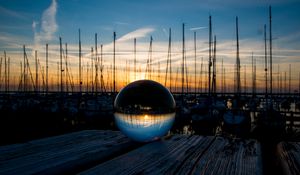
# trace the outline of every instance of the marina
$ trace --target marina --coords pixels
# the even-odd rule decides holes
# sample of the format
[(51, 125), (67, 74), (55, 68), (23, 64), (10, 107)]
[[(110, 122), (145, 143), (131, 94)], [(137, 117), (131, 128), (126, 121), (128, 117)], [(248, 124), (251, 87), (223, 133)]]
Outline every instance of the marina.
[[(106, 13), (109, 8), (100, 10), (92, 8), (91, 4), (106, 5), (111, 3), (92, 2), (82, 7), (88, 15), (74, 13), (74, 20), (70, 18), (68, 10), (78, 7), (78, 1), (73, 4), (51, 0), (50, 6), (42, 12), (40, 21), (33, 19), (32, 25), (33, 39), (22, 39), (20, 30), (15, 34), (17, 39), (9, 39), (9, 25), (0, 28), (0, 174), (250, 174), (281, 174), (285, 175), (300, 174), (300, 83), (299, 60), (299, 34), (297, 22), (292, 22), (296, 17), (287, 16), (290, 12), (279, 5), (284, 4), (294, 10), (300, 7), (299, 2), (280, 2), (263, 7), (256, 2), (250, 6), (228, 2), (233, 6), (241, 7), (235, 11), (216, 8), (216, 2), (201, 2), (210, 4), (210, 10), (203, 8), (201, 3), (195, 1), (177, 7), (179, 11), (170, 14), (171, 18), (161, 12), (170, 5), (143, 6), (157, 2), (137, 3), (148, 12), (146, 17), (137, 20), (141, 16), (146, 15), (142, 11), (130, 16), (140, 22), (134, 22), (117, 13), (117, 18), (125, 19), (131, 22), (115, 21), (114, 14), (102, 15), (108, 18), (94, 18), (95, 12)], [(30, 13), (24, 13), (24, 17), (17, 12), (5, 8), (4, 5), (16, 7), (7, 2), (0, 5), (0, 18), (9, 24), (5, 17), (16, 18), (24, 22), (29, 19)], [(120, 2), (125, 7), (130, 6), (131, 11), (135, 9), (133, 4)], [(126, 14), (130, 14), (125, 8), (113, 7)], [(151, 18), (157, 25), (143, 24)], [(67, 13), (59, 10), (60, 5), (67, 8)], [(65, 22), (60, 23), (59, 29), (56, 17)], [(205, 15), (198, 8), (210, 12)], [(173, 17), (177, 22), (170, 25)], [(286, 21), (293, 27), (287, 28)], [(44, 5), (36, 3), (37, 6), (44, 7)], [(183, 3), (175, 0), (179, 4)]]

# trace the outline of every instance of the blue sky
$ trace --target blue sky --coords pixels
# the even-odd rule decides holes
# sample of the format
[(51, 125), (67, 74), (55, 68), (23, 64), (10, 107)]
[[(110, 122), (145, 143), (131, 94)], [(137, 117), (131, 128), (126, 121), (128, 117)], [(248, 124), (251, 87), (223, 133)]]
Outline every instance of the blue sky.
[[(137, 37), (139, 55), (141, 66), (145, 65), (147, 55), (141, 53), (148, 51), (150, 34), (154, 40), (153, 47), (156, 60), (163, 63), (166, 58), (165, 54), (160, 52), (167, 52), (168, 28), (172, 28), (172, 35), (174, 58), (176, 63), (176, 54), (181, 52), (182, 23), (186, 23), (186, 48), (188, 60), (192, 60), (193, 38), (193, 32), (197, 31), (197, 55), (207, 61), (208, 33), (208, 16), (212, 15), (213, 34), (217, 36), (217, 54), (220, 59), (224, 59), (224, 63), (228, 65), (233, 70), (235, 58), (235, 17), (239, 16), (239, 30), (241, 57), (241, 63), (250, 66), (250, 57), (252, 50), (257, 58), (258, 65), (263, 63), (262, 57), (263, 53), (263, 25), (267, 24), (269, 28), (268, 13), (268, 6), (272, 5), (273, 27), (274, 64), (280, 64), (282, 71), (287, 71), (287, 64), (293, 64), (294, 79), (297, 79), (300, 63), (300, 0), (254, 0), (245, 2), (238, 0), (133, 0), (38, 0), (0, 0), (0, 52), (7, 51), (12, 59), (12, 65), (19, 65), (23, 44), (27, 45), (28, 51), (37, 50), (42, 57), (45, 51), (45, 44), (49, 43), (54, 56), (61, 35), (63, 43), (68, 42), (70, 49), (70, 58), (78, 56), (78, 29), (81, 28), (83, 51), (88, 60), (90, 48), (94, 45), (94, 34), (98, 33), (98, 43), (103, 44), (107, 52), (111, 51), (112, 33), (117, 32), (117, 51), (120, 51), (118, 61), (131, 60), (127, 53), (133, 50), (133, 38)], [(199, 27), (202, 29), (192, 31), (191, 29)], [(54, 65), (57, 58), (52, 58)], [(180, 59), (178, 55), (178, 65)]]

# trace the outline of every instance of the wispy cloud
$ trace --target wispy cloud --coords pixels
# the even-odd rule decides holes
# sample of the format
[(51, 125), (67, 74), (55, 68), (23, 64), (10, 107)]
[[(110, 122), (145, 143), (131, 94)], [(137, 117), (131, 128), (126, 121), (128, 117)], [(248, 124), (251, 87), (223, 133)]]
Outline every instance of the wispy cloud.
[(54, 39), (55, 37), (55, 32), (57, 31), (58, 27), (56, 20), (57, 4), (56, 0), (52, 0), (52, 2), (50, 6), (43, 12), (42, 17), (40, 22), (33, 21), (32, 26), (34, 33), (34, 44), (36, 49), (37, 49), (42, 41), (50, 41)]
[(144, 27), (146, 28), (141, 28), (127, 34), (118, 39), (118, 42), (124, 42), (129, 40), (133, 40), (135, 38), (142, 38), (146, 36), (150, 33), (154, 31), (155, 31), (155, 29), (151, 27)]
[(5, 8), (1, 6), (0, 7), (0, 11), (1, 13), (6, 15), (9, 16), (21, 19), (26, 19), (24, 15), (23, 15), (18, 12)]
[(116, 21), (115, 20), (114, 24), (121, 25), (128, 25), (130, 24), (126, 22)]
[(0, 32), (0, 46), (3, 50), (4, 48), (10, 50), (10, 51), (14, 50), (18, 50), (18, 52), (21, 47), (22, 49), (22, 46), (23, 43), (19, 42), (21, 41), (28, 41), (31, 39), (20, 35), (13, 35), (9, 33), (4, 32)]
[(198, 30), (206, 29), (208, 27), (204, 27), (200, 26), (202, 27), (196, 27), (190, 28), (191, 31)]

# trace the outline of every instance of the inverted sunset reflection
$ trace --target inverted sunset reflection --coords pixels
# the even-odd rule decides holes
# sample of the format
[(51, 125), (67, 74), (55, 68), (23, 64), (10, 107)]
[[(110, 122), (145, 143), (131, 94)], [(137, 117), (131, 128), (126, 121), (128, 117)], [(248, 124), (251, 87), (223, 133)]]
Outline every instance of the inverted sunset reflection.
[(165, 135), (172, 126), (175, 119), (175, 113), (163, 114), (127, 114), (117, 113), (117, 112), (113, 115), (115, 115), (115, 120), (118, 127), (123, 133), (134, 140), (139, 141), (144, 141), (142, 142), (148, 141), (155, 140)]

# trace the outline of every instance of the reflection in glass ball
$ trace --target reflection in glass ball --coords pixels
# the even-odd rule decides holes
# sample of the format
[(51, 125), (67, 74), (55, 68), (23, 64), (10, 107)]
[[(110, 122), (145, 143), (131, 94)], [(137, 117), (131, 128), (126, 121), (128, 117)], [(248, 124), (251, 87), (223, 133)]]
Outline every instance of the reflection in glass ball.
[(116, 123), (121, 132), (128, 136), (130, 138), (136, 141), (145, 142), (155, 140), (165, 135), (169, 131), (173, 124), (175, 117), (175, 101), (171, 93), (165, 87), (158, 83), (154, 81), (150, 80), (139, 80), (129, 84), (120, 91), (116, 98), (114, 102), (114, 114)]

